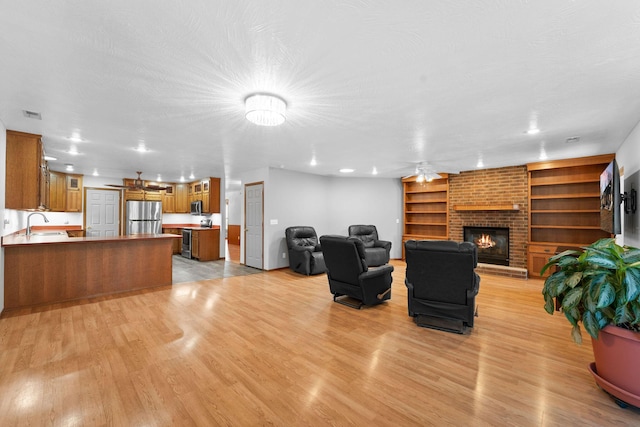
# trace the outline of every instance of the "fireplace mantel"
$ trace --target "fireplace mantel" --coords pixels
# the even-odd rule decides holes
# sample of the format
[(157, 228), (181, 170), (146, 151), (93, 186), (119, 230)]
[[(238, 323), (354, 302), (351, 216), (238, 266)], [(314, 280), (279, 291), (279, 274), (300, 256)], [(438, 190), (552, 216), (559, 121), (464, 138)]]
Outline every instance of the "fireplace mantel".
[(457, 211), (519, 211), (520, 208), (518, 204), (490, 204), (488, 205), (454, 205), (454, 210)]

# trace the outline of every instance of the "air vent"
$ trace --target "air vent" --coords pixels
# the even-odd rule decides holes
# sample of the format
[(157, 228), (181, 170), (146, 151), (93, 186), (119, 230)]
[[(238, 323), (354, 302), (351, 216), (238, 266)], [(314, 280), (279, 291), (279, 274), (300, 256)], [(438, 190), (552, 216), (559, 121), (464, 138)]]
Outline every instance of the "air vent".
[(578, 136), (574, 136), (566, 139), (566, 143), (575, 143), (579, 141), (580, 139), (580, 137)]
[(33, 119), (42, 120), (41, 113), (40, 113), (27, 110), (23, 110), (23, 113), (25, 117)]

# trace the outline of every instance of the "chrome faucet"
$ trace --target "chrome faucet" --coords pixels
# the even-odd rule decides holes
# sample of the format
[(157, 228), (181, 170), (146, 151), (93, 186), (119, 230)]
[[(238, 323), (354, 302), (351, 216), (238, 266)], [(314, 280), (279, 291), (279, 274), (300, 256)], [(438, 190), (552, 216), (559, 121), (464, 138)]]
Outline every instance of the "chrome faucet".
[(30, 220), (32, 216), (37, 214), (42, 216), (44, 219), (45, 223), (48, 223), (49, 221), (43, 213), (39, 212), (35, 212), (28, 215), (27, 220), (26, 235), (29, 236), (31, 235), (31, 231)]

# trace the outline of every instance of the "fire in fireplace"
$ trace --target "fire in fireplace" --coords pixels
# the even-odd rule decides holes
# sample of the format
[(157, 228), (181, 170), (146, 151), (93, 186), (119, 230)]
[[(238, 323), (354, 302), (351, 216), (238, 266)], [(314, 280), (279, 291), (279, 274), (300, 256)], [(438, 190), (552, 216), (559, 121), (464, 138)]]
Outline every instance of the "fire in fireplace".
[(478, 249), (478, 261), (484, 263), (509, 266), (509, 228), (495, 227), (487, 227), (463, 226), (464, 236), (464, 241), (474, 243)]

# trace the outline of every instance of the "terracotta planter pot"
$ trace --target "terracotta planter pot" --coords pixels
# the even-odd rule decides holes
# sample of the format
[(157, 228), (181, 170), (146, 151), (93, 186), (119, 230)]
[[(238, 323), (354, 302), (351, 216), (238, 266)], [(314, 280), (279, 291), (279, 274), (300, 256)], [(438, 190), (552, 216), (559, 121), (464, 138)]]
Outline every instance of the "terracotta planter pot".
[(608, 326), (600, 331), (598, 340), (591, 339), (595, 358), (595, 368), (592, 363), (591, 370), (599, 386), (615, 397), (629, 404), (640, 407), (640, 333), (614, 326)]

